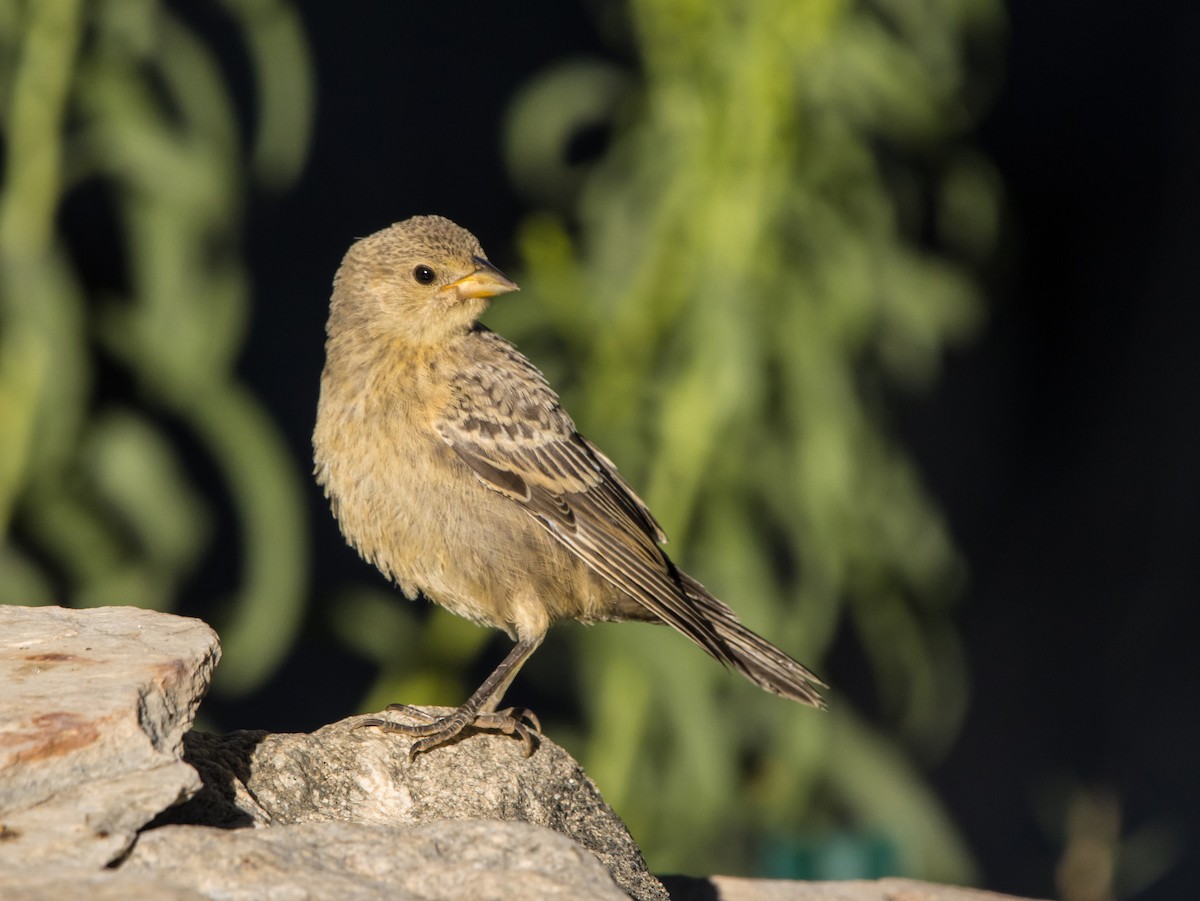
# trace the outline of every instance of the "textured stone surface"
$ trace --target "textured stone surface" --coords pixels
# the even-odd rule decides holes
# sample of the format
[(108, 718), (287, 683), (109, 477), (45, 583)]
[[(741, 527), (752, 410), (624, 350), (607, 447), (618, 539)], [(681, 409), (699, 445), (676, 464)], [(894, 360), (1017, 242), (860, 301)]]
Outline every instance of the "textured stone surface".
[(186, 758), (203, 775), (204, 789), (186, 804), (166, 813), (159, 822), (230, 826), (338, 821), (382, 825), (418, 825), (440, 820), (492, 820), (521, 821), (554, 829), (595, 854), (625, 891), (640, 899), (666, 899), (665, 892), (647, 871), (636, 843), (575, 760), (559, 747), (544, 738), (533, 755), (525, 758), (522, 743), (505, 736), (477, 733), (408, 761), (408, 739), (371, 729), (354, 729), (360, 718), (350, 718), (308, 734), (231, 733), (222, 737), (195, 732), (186, 737)]
[[(191, 734), (183, 741), (219, 656), (216, 635), (200, 621), (133, 608), (71, 609), (0, 607), (0, 895), (6, 898), (111, 897), (298, 897), (310, 884), (324, 886), (313, 897), (503, 897), (511, 892), (530, 897), (624, 897), (613, 878), (638, 898), (666, 899), (665, 891), (648, 873), (632, 838), (573, 759), (548, 741), (527, 759), (519, 741), (480, 733), (409, 763), (406, 740), (355, 726), (357, 717), (304, 736), (245, 732), (224, 736)], [(262, 863), (259, 869), (237, 866), (248, 859)], [(171, 823), (191, 823), (208, 828), (182, 828)]]
[(216, 634), (201, 621), (133, 608), (74, 609), (5, 607), (0, 607), (0, 804), (0, 871), (66, 864), (104, 865), (127, 850), (137, 830), (163, 809), (190, 796), (201, 785), (195, 771), (180, 760), (182, 738), (205, 691), (220, 653)]
[(53, 868), (50, 872), (29, 869), (0, 873), (0, 897), (7, 901), (63, 901), (67, 899), (86, 899), (90, 901), (209, 901), (209, 896), (194, 889), (181, 886), (160, 875), (136, 876), (113, 870), (96, 870), (69, 866)]
[(207, 897), (227, 899), (293, 899), (297, 898), (364, 899), (497, 899), (530, 898), (620, 901), (626, 897), (596, 858), (552, 830), (517, 822), (443, 821), (405, 828), (328, 821), (231, 830), (189, 826), (165, 826), (145, 833), (121, 870), (129, 876), (169, 874), (172, 881), (191, 886)]

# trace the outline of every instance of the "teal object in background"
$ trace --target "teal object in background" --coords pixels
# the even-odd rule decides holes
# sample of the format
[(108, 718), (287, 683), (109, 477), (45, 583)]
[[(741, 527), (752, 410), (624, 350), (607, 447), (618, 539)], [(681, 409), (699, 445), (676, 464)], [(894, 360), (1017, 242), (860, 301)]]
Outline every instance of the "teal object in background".
[(907, 874), (899, 873), (897, 848), (885, 835), (869, 832), (837, 832), (822, 835), (767, 838), (759, 855), (758, 875), (769, 878), (819, 880), (873, 879)]

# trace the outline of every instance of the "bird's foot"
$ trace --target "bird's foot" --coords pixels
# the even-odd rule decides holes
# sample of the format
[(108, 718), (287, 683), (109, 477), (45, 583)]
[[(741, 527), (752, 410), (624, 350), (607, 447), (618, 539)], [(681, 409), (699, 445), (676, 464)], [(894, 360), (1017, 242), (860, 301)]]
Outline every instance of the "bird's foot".
[(513, 707), (493, 712), (477, 712), (465, 706), (443, 716), (436, 716), (420, 708), (404, 704), (392, 704), (387, 707), (388, 712), (398, 712), (423, 722), (416, 724), (401, 723), (373, 717), (362, 720), (355, 727), (377, 727), (386, 733), (396, 733), (416, 738), (409, 749), (408, 755), (410, 762), (420, 753), (450, 742), (467, 729), (494, 731), (518, 737), (525, 743), (525, 757), (532, 755), (535, 745), (535, 737), (541, 734), (540, 722), (535, 714), (527, 708)]

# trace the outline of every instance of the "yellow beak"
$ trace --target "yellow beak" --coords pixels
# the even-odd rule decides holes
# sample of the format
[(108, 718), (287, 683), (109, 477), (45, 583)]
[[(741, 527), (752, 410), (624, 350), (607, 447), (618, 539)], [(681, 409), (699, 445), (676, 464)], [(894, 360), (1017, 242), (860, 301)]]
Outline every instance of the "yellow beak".
[(472, 257), (478, 267), (474, 272), (446, 286), (455, 290), (461, 300), (473, 298), (485, 298), (520, 290), (518, 285), (506, 276), (496, 267), (483, 257)]

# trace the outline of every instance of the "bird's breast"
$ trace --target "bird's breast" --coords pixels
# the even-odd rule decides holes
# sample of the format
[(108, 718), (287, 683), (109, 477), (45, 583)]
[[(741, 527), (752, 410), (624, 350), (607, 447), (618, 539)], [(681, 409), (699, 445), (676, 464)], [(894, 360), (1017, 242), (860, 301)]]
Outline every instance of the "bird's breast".
[(438, 364), (375, 358), (373, 365), (348, 367), (335, 357), (326, 361), (313, 440), (317, 479), (329, 497), (340, 528), (349, 543), (412, 597), (421, 592), (458, 615), (520, 635), (542, 630), (554, 619), (581, 615), (572, 608), (578, 591), (570, 588), (577, 562), (550, 538), (522, 506), (484, 486), (433, 427), (450, 396)]

